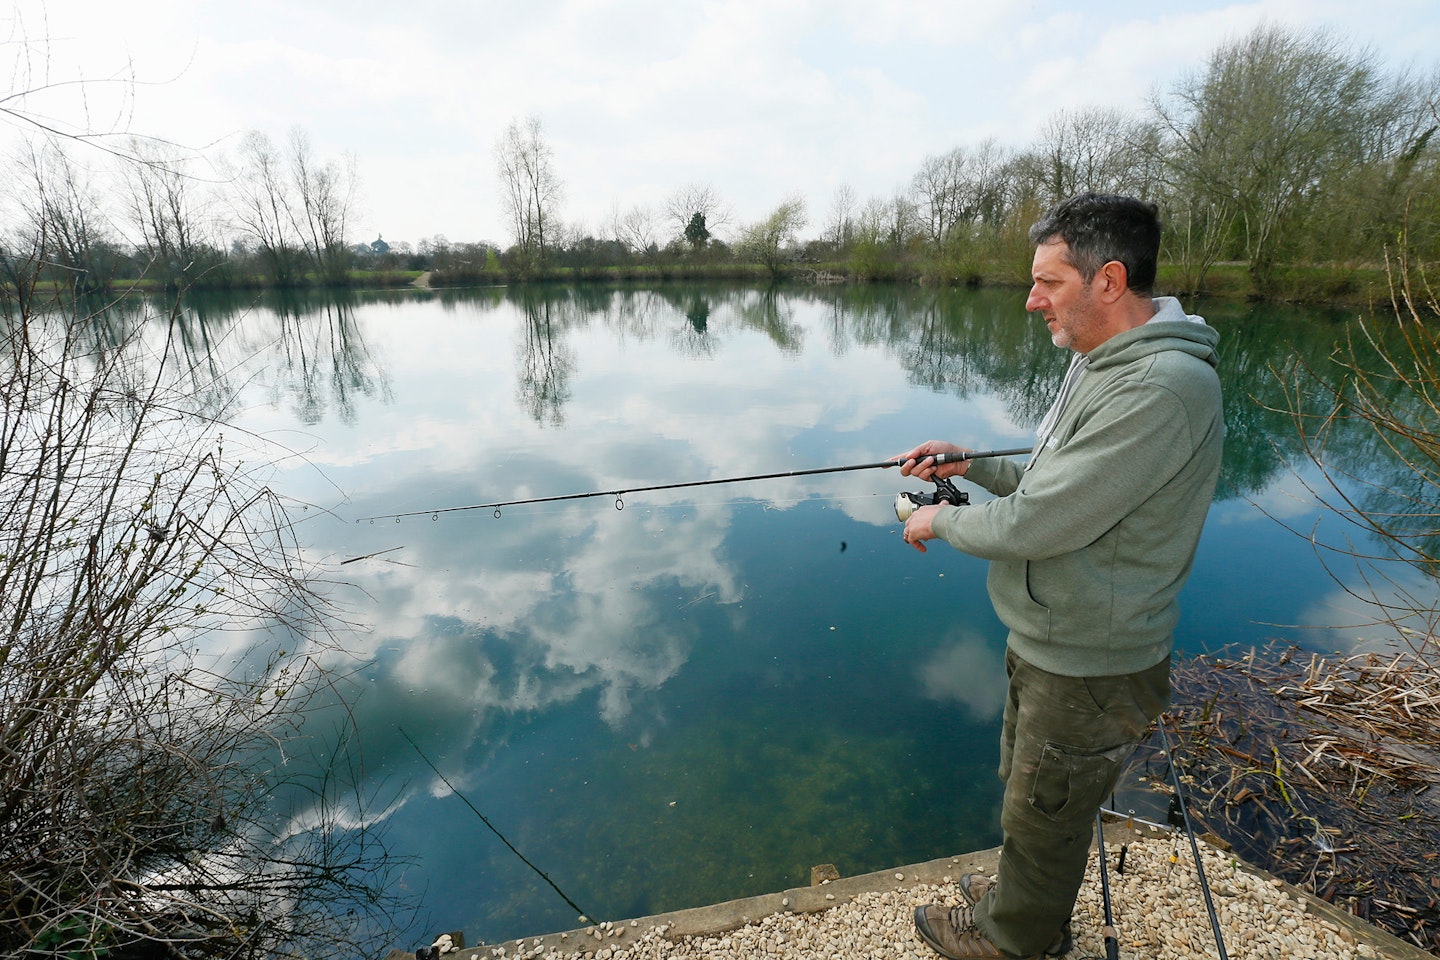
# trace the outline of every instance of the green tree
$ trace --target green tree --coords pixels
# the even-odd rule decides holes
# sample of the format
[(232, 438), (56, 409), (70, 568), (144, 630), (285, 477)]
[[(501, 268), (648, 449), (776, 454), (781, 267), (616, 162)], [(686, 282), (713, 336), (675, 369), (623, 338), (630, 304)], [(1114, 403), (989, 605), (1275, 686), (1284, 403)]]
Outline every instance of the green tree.
[(783, 201), (768, 217), (749, 226), (743, 230), (738, 245), (741, 255), (763, 265), (774, 279), (779, 279), (789, 258), (789, 247), (795, 243), (799, 232), (807, 222), (804, 198), (796, 194)]
[(697, 210), (692, 216), (684, 231), (685, 240), (690, 243), (693, 250), (698, 251), (710, 240), (710, 232), (707, 227), (704, 213)]
[(1204, 239), (1193, 247), (1207, 263), (1228, 252), (1248, 260), (1253, 284), (1261, 294), (1274, 293), (1277, 267), (1286, 256), (1298, 253), (1308, 238), (1298, 229), (1317, 204), (1328, 202), (1344, 172), (1373, 160), (1371, 135), (1387, 104), (1393, 102), (1372, 52), (1355, 52), (1327, 32), (1298, 33), (1277, 26), (1265, 26), (1212, 52), (1204, 70), (1178, 83), (1169, 95), (1152, 104), (1166, 134), (1165, 155), (1174, 188), (1171, 205), (1187, 210)]

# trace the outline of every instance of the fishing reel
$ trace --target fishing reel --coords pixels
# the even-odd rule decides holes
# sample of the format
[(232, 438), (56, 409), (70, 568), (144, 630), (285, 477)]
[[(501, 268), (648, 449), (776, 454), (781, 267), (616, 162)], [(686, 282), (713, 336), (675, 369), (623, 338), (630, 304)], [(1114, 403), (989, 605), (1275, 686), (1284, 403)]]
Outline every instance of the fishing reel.
[(908, 521), (918, 507), (939, 504), (946, 504), (954, 506), (969, 505), (968, 493), (960, 490), (948, 479), (936, 477), (933, 481), (937, 489), (932, 493), (901, 492), (896, 495), (894, 509), (898, 520), (903, 523)]

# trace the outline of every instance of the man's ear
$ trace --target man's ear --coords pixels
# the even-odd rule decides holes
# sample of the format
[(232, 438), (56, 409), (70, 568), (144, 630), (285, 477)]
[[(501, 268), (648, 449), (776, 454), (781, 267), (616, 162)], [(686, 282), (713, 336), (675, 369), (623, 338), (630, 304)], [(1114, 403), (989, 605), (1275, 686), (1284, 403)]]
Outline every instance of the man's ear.
[(1095, 296), (1107, 303), (1115, 303), (1128, 292), (1128, 271), (1124, 264), (1117, 260), (1111, 260), (1104, 264), (1097, 273), (1094, 288)]

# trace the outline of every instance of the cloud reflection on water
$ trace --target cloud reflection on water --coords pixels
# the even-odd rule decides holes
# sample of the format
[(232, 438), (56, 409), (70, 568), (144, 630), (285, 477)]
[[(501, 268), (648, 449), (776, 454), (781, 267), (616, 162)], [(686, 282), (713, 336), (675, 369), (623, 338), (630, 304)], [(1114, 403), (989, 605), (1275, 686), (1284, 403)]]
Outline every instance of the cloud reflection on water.
[(933, 700), (954, 702), (964, 706), (975, 719), (994, 719), (1002, 713), (1006, 694), (1006, 679), (1003, 664), (997, 657), (993, 642), (969, 631), (957, 630), (947, 635), (945, 645), (936, 647), (932, 657), (917, 669), (917, 683), (924, 696)]

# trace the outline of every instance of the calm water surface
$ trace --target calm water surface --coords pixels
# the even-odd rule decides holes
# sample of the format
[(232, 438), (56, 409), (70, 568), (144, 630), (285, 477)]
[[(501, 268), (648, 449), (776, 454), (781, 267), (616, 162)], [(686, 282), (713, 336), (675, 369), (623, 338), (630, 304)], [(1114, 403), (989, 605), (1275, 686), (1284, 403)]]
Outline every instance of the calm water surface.
[[(999, 841), (996, 765), (1004, 633), (984, 594), (984, 564), (941, 545), (923, 556), (904, 546), (891, 508), (895, 492), (925, 485), (879, 470), (625, 496), (504, 509), (429, 513), (475, 503), (878, 461), (934, 436), (985, 448), (1026, 447), (1068, 360), (1023, 311), (1021, 291), (829, 290), (675, 286), (657, 290), (555, 289), (386, 294), (343, 302), (194, 306), (186, 331), (191, 351), (236, 384), (233, 423), (292, 453), (276, 458), (272, 485), (307, 505), (299, 529), (311, 558), (354, 587), (337, 589), (336, 631), (350, 654), (332, 665), (347, 675), (373, 807), (355, 816), (384, 824), (395, 852), (414, 857), (401, 882), (424, 905), (409, 938), (454, 928), (489, 941), (576, 926), (575, 912), (510, 852), (405, 740), (411, 737), (457, 790), (594, 918), (619, 919), (807, 884), (811, 865), (832, 861), (847, 875), (989, 846)], [(1342, 331), (1342, 318), (1317, 312), (1210, 308), (1221, 333), (1229, 435), (1224, 479), (1185, 595), (1179, 646), (1194, 652), (1281, 638), (1331, 651), (1356, 643), (1362, 618), (1303, 537), (1320, 518), (1289, 447), (1274, 365), (1296, 352), (1321, 363)], [(312, 724), (321, 739), (340, 725), (320, 714)]]

